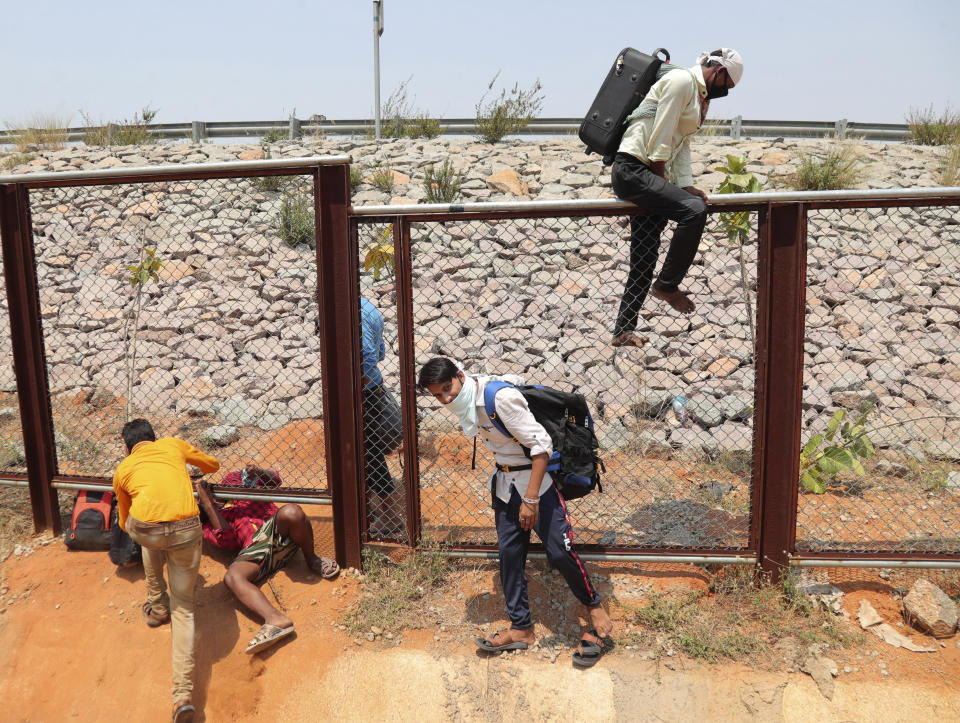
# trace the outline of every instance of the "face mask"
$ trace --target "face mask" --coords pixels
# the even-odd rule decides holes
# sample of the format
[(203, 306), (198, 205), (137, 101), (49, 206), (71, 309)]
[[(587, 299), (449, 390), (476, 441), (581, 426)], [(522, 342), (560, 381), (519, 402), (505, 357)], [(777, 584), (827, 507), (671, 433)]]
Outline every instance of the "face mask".
[(257, 476), (249, 472), (244, 468), (241, 472), (241, 482), (244, 487), (248, 488), (252, 488), (256, 487), (257, 481)]
[(478, 390), (477, 382), (470, 376), (464, 374), (464, 381), (461, 389), (457, 396), (445, 406), (456, 415), (463, 429), (465, 435), (469, 438), (475, 437), (478, 432), (477, 394)]
[(729, 89), (725, 86), (717, 87), (715, 83), (707, 90), (707, 98), (712, 100), (713, 99), (720, 98), (724, 97), (728, 95)]

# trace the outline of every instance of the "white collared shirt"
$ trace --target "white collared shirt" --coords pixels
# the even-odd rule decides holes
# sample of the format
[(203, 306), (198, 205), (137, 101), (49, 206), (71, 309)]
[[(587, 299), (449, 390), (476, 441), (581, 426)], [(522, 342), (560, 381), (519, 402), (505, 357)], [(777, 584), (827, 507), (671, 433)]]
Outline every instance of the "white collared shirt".
[[(492, 452), (497, 463), (504, 466), (517, 465), (528, 465), (532, 462), (524, 453), (521, 444), (529, 449), (531, 457), (544, 452), (549, 457), (553, 452), (552, 442), (544, 427), (537, 422), (522, 394), (517, 389), (505, 388), (495, 396), (496, 411), (505, 427), (514, 434), (516, 440), (499, 432), (486, 414), (484, 402), (484, 391), (488, 382), (494, 380), (506, 381), (512, 384), (524, 384), (523, 378), (515, 375), (494, 376), (479, 375), (474, 377), (478, 385), (477, 400), (479, 435), (486, 447)], [(504, 502), (509, 502), (512, 486), (516, 488), (521, 497), (526, 496), (531, 470), (518, 471), (497, 471), (495, 495)], [(550, 474), (545, 473), (538, 493), (539, 497), (551, 487), (552, 481)]]

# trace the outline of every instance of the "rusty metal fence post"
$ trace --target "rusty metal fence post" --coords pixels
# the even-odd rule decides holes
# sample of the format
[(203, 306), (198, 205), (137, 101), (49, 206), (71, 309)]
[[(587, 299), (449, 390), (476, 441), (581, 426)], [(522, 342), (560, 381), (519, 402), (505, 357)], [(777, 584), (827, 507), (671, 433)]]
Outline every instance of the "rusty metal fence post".
[(806, 268), (806, 205), (799, 203), (783, 205), (771, 204), (761, 216), (758, 264), (758, 347), (756, 431), (756, 477), (760, 502), (758, 557), (762, 572), (776, 582), (787, 568), (795, 540), (798, 497), (797, 464), (799, 458), (802, 414), (803, 354)]
[(412, 546), (418, 545), (421, 534), (419, 455), (416, 415), (415, 357), (413, 319), (412, 266), (410, 242), (410, 219), (399, 216), (394, 224), (394, 243), (397, 250), (396, 259), (397, 299), (399, 323), (398, 341), (400, 364), (401, 405), (404, 433), (403, 455), (406, 508), (406, 527), (409, 532), (409, 541)]
[(21, 184), (0, 184), (0, 234), (2, 238), (3, 260), (10, 319), (10, 329), (30, 494), (35, 530), (50, 530), (55, 536), (61, 533), (60, 511), (56, 492), (52, 485), (56, 464), (52, 414), (50, 409), (33, 240), (30, 217), (28, 190)]
[(325, 446), (330, 465), (328, 471), (333, 502), (334, 531), (336, 555), (339, 564), (359, 568), (362, 563), (362, 510), (361, 477), (362, 391), (358, 382), (360, 363), (359, 274), (355, 237), (349, 232), (348, 213), (350, 205), (349, 164), (318, 166), (314, 191), (319, 309), (323, 379)]

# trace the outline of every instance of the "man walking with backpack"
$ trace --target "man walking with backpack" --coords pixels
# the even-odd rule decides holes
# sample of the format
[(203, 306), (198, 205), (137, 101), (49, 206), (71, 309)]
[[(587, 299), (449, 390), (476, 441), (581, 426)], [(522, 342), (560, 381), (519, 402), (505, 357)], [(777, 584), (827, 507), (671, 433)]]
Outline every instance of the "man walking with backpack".
[[(711, 99), (723, 97), (740, 82), (743, 70), (742, 58), (738, 52), (727, 47), (699, 55), (696, 66), (670, 70), (653, 85), (635, 111), (631, 114), (612, 167), (612, 187), (618, 197), (634, 203), (650, 213), (631, 217), (630, 268), (613, 333), (612, 346), (643, 346), (648, 339), (635, 335), (639, 312), (649, 291), (681, 313), (690, 314), (695, 307), (691, 299), (679, 287), (695, 257), (706, 221), (706, 193), (693, 186), (689, 142), (703, 124)], [(651, 283), (658, 256), (661, 235), (668, 220), (674, 220), (677, 225), (661, 270), (651, 289)]]
[(531, 531), (536, 531), (546, 550), (548, 562), (563, 575), (576, 598), (586, 606), (592, 630), (584, 635), (572, 661), (579, 667), (590, 667), (613, 645), (610, 636), (613, 625), (573, 545), (573, 533), (565, 503), (546, 468), (553, 449), (550, 436), (532, 414), (522, 392), (509, 386), (499, 390), (494, 398), (495, 414), (513, 437), (500, 433), (488, 415), (484, 401), (485, 387), (494, 380), (522, 383), (518, 376), (468, 375), (449, 359), (440, 357), (429, 360), (420, 370), (418, 384), (456, 415), (467, 437), (479, 436), (495, 457), (497, 469), (491, 479), (491, 495), (496, 520), (501, 580), (511, 627), (488, 638), (475, 638), (480, 650), (491, 652), (528, 648), (535, 640), (528, 600), (525, 567)]

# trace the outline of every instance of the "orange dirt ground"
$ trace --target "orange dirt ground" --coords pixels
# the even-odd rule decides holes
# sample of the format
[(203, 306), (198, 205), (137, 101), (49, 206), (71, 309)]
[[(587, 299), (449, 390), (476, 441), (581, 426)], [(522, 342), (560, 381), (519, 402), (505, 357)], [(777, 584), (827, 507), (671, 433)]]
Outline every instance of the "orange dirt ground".
[[(142, 569), (120, 570), (110, 563), (105, 552), (68, 552), (57, 539), (27, 555), (12, 555), (0, 565), (0, 650), (0, 694), (5, 702), (4, 720), (31, 721), (168, 720), (170, 683), (170, 626), (152, 629), (143, 624), (140, 611), (144, 590)], [(442, 636), (433, 629), (407, 631), (396, 641), (355, 641), (339, 626), (361, 590), (355, 576), (346, 573), (330, 583), (310, 574), (300, 557), (271, 581), (275, 592), (265, 588), (268, 597), (276, 596), (296, 623), (297, 635), (262, 654), (250, 657), (242, 650), (259, 625), (240, 610), (221, 580), (230, 555), (206, 546), (197, 595), (196, 702), (202, 721), (311, 720), (310, 710), (317, 700), (353, 695), (375, 695), (371, 691), (315, 690), (326, 673), (364, 653), (396, 647), (400, 651), (431, 653), (433, 660), (476, 658), (469, 639), (480, 630), (497, 630), (505, 620), (494, 567), (488, 563), (465, 575), (440, 604), (453, 613)], [(940, 691), (960, 678), (960, 652), (956, 636), (941, 643), (902, 626), (914, 641), (938, 647), (936, 654), (919, 654), (891, 648), (869, 635), (862, 645), (828, 654), (853, 671), (840, 677), (845, 684), (886, 682)], [(642, 601), (643, 589), (706, 589), (709, 574), (697, 567), (682, 565), (617, 565), (609, 563), (591, 566), (603, 594), (612, 601), (613, 619), (623, 621), (625, 606)], [(844, 609), (854, 617), (861, 598), (868, 598), (882, 617), (892, 622), (899, 620), (899, 604), (892, 594), (894, 587), (905, 584), (901, 573), (891, 573), (890, 581), (879, 580), (876, 571), (843, 571), (832, 576), (845, 592)], [(565, 629), (536, 626), (538, 637), (575, 635), (580, 628), (578, 610), (551, 575), (538, 571), (531, 573), (530, 601), (546, 616), (548, 601), (559, 603), (558, 613), (566, 619)], [(332, 526), (327, 506), (309, 508), (319, 553), (332, 554)], [(598, 666), (615, 670), (636, 664), (625, 650), (618, 649)], [(710, 676), (750, 675), (737, 666), (705, 666)], [(884, 660), (890, 677), (883, 676), (877, 662)], [(931, 578), (944, 585), (943, 577), (932, 571)]]

